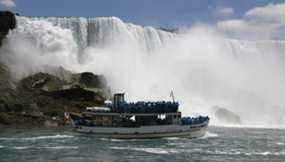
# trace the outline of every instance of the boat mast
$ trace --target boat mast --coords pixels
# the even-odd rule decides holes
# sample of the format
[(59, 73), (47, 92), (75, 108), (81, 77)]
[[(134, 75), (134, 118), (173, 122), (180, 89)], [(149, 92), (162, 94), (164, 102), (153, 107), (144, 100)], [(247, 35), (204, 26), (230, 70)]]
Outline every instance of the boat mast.
[(173, 104), (175, 101), (173, 90), (171, 90), (170, 97), (172, 98)]

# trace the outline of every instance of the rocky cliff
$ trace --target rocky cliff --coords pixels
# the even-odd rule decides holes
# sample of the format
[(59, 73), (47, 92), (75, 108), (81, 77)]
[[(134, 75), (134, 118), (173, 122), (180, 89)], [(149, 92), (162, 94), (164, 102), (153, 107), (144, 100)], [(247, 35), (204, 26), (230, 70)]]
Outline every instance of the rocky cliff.
[[(61, 67), (52, 69), (53, 68), (45, 68), (49, 70), (31, 75), (16, 81), (11, 78), (8, 66), (3, 64), (0, 56), (0, 126), (5, 127), (32, 127), (57, 126), (63, 123), (63, 115), (65, 111), (79, 112), (86, 108), (87, 106), (102, 105), (108, 95), (109, 90), (106, 81), (104, 77), (89, 72), (79, 73), (73, 73)], [(0, 14), (0, 47), (10, 30), (16, 29), (16, 21), (15, 16), (12, 12), (6, 11), (2, 11)]]
[(9, 31), (14, 29), (15, 27), (16, 29), (16, 20), (15, 16), (12, 12), (8, 11), (0, 11), (0, 45), (1, 45), (3, 40), (9, 32)]
[[(45, 73), (36, 73), (36, 74), (28, 76), (14, 83), (14, 89), (6, 89), (6, 91), (11, 93), (5, 96), (0, 96), (0, 125), (18, 127), (43, 127), (47, 123), (57, 123), (56, 125), (63, 124), (63, 115), (65, 111), (72, 112), (79, 112), (90, 106), (99, 106), (103, 105), (106, 99), (105, 92), (108, 92), (108, 89), (100, 88), (100, 91), (93, 91), (92, 87), (86, 88), (86, 85), (79, 83), (74, 78), (72, 81), (68, 82), (56, 76)], [(83, 83), (90, 85), (92, 84), (96, 89), (100, 86), (107, 87), (104, 83), (99, 81), (96, 85), (91, 80), (87, 80)], [(99, 77), (94, 74), (89, 73), (96, 78)], [(72, 74), (77, 76), (82, 74)]]

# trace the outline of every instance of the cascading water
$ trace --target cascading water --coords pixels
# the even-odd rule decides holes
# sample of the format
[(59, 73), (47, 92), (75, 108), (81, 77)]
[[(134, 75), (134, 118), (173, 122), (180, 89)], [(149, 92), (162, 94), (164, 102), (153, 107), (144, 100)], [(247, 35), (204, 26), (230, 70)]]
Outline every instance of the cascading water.
[(119, 19), (115, 17), (86, 18), (80, 17), (72, 17), (68, 18), (64, 17), (48, 17), (44, 18), (40, 17), (38, 18), (30, 18), (30, 20), (44, 20), (50, 22), (54, 25), (63, 28), (70, 29), (72, 32), (75, 40), (81, 49), (92, 46), (93, 47), (107, 47), (114, 42), (121, 41), (125, 42), (134, 41), (140, 45), (143, 50), (150, 50), (155, 48), (161, 46), (164, 42), (173, 37), (173, 34), (160, 30), (156, 30), (151, 27), (143, 27), (131, 24), (132, 23), (125, 23)]
[[(54, 17), (36, 18), (18, 17), (18, 28), (10, 34), (7, 42), (3, 47), (0, 52), (6, 54), (1, 57), (12, 69), (17, 76), (43, 70), (49, 66), (61, 66), (74, 71), (90, 71), (105, 75), (114, 92), (125, 91), (130, 100), (147, 99), (164, 99), (169, 97), (169, 93), (172, 89), (182, 105), (181, 110), (187, 114), (192, 113), (213, 114), (211, 107), (215, 105), (221, 105), (240, 115), (243, 123), (247, 125), (281, 125), (285, 123), (285, 102), (284, 98), (285, 88), (285, 68), (283, 52), (285, 48), (285, 41), (260, 41), (254, 42), (226, 39), (213, 29), (198, 26), (190, 29), (186, 34), (175, 34), (149, 27), (143, 27), (123, 22), (119, 19), (114, 17), (88, 18), (60, 18)], [(212, 123), (218, 124), (214, 119)]]
[(31, 73), (43, 70), (44, 66), (58, 66), (60, 65), (70, 69), (74, 69), (72, 67), (77, 64), (77, 55), (78, 47), (74, 40), (72, 33), (70, 30), (65, 29), (55, 26), (50, 23), (46, 21), (41, 20), (37, 21), (32, 21), (27, 18), (17, 18), (18, 25), (16, 29), (9, 34), (6, 44), (1, 48), (1, 61), (4, 61), (10, 68), (14, 74), (18, 78)]

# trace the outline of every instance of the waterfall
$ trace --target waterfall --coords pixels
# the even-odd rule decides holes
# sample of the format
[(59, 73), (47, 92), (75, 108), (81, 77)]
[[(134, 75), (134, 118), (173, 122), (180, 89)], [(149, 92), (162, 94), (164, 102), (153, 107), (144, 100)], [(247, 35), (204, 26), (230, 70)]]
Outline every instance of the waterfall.
[(63, 28), (71, 30), (75, 39), (75, 40), (80, 48), (83, 49), (90, 46), (95, 47), (104, 47), (115, 42), (121, 41), (128, 42), (135, 42), (141, 46), (145, 50), (151, 50), (160, 46), (166, 41), (172, 38), (174, 34), (160, 30), (157, 30), (152, 27), (144, 27), (136, 25), (129, 23), (125, 23), (118, 18), (114, 17), (102, 17), (94, 18), (72, 17), (37, 17), (33, 18), (30, 18), (30, 20), (44, 20), (50, 22), (54, 25)]
[(15, 74), (21, 77), (30, 73), (40, 71), (50, 66), (61, 66), (74, 71), (88, 71), (105, 75), (111, 87), (113, 92), (126, 92), (129, 100), (141, 100), (170, 99), (169, 94), (172, 89), (181, 105), (181, 111), (186, 114), (198, 113), (207, 114), (214, 117), (211, 107), (217, 105), (223, 106), (240, 115), (243, 123), (250, 125), (280, 125), (285, 124), (285, 83), (285, 59), (284, 55), (285, 47), (285, 42), (272, 40), (254, 41), (235, 40), (226, 38), (210, 27), (198, 26), (191, 28), (186, 33), (172, 33), (149, 27), (144, 27), (124, 22), (118, 18), (112, 17), (85, 18), (80, 17), (17, 17), (18, 23), (18, 28), (9, 34), (7, 41), (0, 50), (1, 60), (8, 64)]

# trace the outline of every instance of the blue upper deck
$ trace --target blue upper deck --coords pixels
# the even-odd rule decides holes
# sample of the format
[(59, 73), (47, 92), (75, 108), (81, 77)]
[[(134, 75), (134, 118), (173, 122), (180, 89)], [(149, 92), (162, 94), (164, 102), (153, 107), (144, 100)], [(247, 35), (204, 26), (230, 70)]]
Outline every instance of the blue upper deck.
[(134, 102), (129, 103), (125, 102), (120, 102), (115, 106), (114, 104), (110, 105), (107, 106), (110, 107), (111, 107), (112, 111), (120, 113), (168, 113), (177, 112), (178, 110), (179, 104), (176, 102), (167, 102), (163, 101), (153, 102), (149, 102), (139, 101), (139, 102), (132, 103)]
[(179, 103), (177, 102), (164, 101), (150, 102), (141, 101), (135, 102), (131, 102), (129, 103), (124, 100), (124, 94), (115, 94), (113, 103), (111, 104), (106, 105), (106, 106), (111, 108), (112, 112), (125, 113), (172, 113), (177, 112), (179, 107)]

